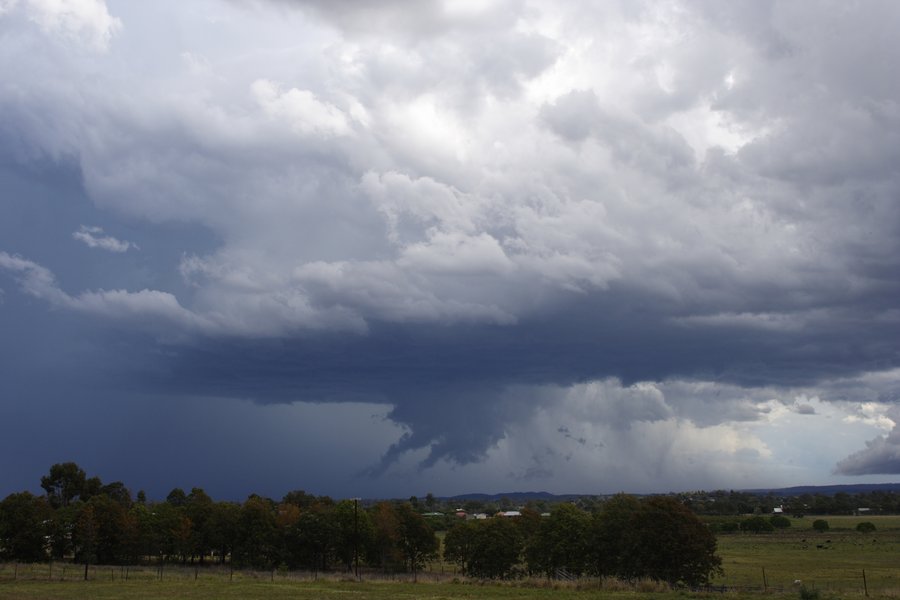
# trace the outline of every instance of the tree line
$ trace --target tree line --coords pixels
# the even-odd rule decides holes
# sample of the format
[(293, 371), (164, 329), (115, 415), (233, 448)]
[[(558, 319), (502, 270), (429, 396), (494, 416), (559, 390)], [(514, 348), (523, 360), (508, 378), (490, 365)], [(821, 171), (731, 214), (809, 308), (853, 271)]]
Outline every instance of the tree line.
[[(368, 570), (415, 572), (438, 557), (440, 545), (433, 524), (421, 511), (436, 504), (429, 497), (423, 507), (415, 497), (407, 501), (385, 501), (364, 505), (357, 500), (339, 500), (294, 490), (278, 501), (254, 495), (242, 503), (215, 501), (201, 489), (174, 489), (163, 502), (148, 502), (142, 491), (134, 498), (122, 482), (104, 484), (97, 478), (90, 478), (74, 463), (55, 464), (40, 482), (45, 494), (15, 493), (0, 501), (0, 559), (22, 561), (73, 560), (79, 563), (116, 565), (175, 562), (185, 564), (226, 563), (238, 568), (272, 569), (279, 567), (316, 571), (353, 570), (361, 563)], [(636, 498), (619, 494), (588, 512), (570, 503), (557, 504), (548, 517), (524, 508), (519, 517), (467, 520), (455, 518), (444, 539), (443, 558), (456, 564), (464, 574), (478, 578), (510, 578), (528, 575), (552, 577), (605, 576), (627, 579), (650, 578), (675, 584), (701, 585), (721, 569), (713, 533), (680, 501), (671, 497)]]
[(716, 554), (716, 540), (709, 528), (681, 503), (672, 497), (655, 496), (639, 499), (621, 493), (606, 501), (599, 510), (589, 514), (571, 503), (559, 504), (548, 517), (542, 517), (536, 512), (525, 510), (515, 519), (500, 518), (460, 523), (449, 530), (444, 541), (444, 558), (457, 563), (465, 574), (480, 578), (509, 578), (524, 574), (551, 577), (579, 577), (584, 575), (632, 580), (644, 578), (693, 586), (708, 584), (711, 577), (721, 571), (721, 560)]
[(781, 507), (786, 515), (853, 515), (861, 508), (867, 508), (870, 514), (900, 514), (900, 493), (882, 490), (855, 493), (839, 492), (833, 494), (815, 493), (805, 493), (793, 495), (762, 494), (749, 492), (720, 490), (711, 492), (693, 492), (676, 495), (698, 515), (713, 515), (772, 514), (773, 507)]
[(204, 564), (211, 561), (243, 568), (270, 569), (278, 566), (319, 571), (350, 570), (357, 558), (373, 569), (414, 571), (437, 556), (438, 540), (428, 522), (407, 502), (382, 502), (363, 508), (357, 500), (337, 500), (293, 490), (277, 501), (253, 494), (241, 504), (214, 500), (200, 488), (172, 490), (163, 502), (148, 502), (142, 491), (133, 500), (130, 492), (120, 481), (105, 485), (97, 478), (90, 478), (74, 463), (55, 464), (40, 483), (46, 493), (38, 497), (27, 491), (10, 495), (0, 502), (0, 559), (28, 562), (71, 559), (79, 563), (121, 565), (148, 562)]

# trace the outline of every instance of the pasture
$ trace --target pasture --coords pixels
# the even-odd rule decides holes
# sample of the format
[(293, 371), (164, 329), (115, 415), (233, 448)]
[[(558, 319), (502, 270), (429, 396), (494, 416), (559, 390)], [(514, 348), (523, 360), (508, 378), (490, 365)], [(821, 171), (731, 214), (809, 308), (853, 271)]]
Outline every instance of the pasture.
[[(734, 600), (762, 597), (799, 597), (799, 579), (806, 588), (818, 591), (821, 598), (863, 598), (866, 586), (870, 597), (900, 597), (900, 516), (826, 517), (831, 530), (819, 533), (810, 528), (816, 517), (792, 519), (792, 528), (767, 534), (722, 534), (717, 537), (725, 573), (714, 581), (715, 586), (728, 586), (728, 593), (671, 591), (651, 582), (626, 583), (588, 579), (577, 582), (549, 582), (539, 579), (500, 583), (468, 582), (454, 575), (451, 565), (437, 563), (420, 575), (418, 584), (407, 580), (391, 580), (370, 572), (361, 583), (337, 574), (316, 577), (313, 573), (231, 571), (222, 567), (201, 568), (166, 566), (161, 579), (156, 567), (91, 567), (90, 581), (83, 581), (83, 568), (77, 565), (47, 564), (24, 565), (0, 564), (0, 600), (53, 599), (122, 599), (147, 600), (180, 598), (201, 600), (217, 598), (266, 599), (290, 598), (304, 600), (337, 598), (359, 600), (416, 599), (465, 600), (545, 599), (562, 600), (650, 597), (662, 600), (690, 597), (701, 598), (724, 597)], [(862, 535), (854, 529), (860, 521), (872, 521), (878, 530)]]
[[(847, 594), (855, 592), (862, 594), (867, 586), (870, 595), (881, 594), (900, 594), (900, 516), (870, 516), (866, 517), (828, 516), (818, 517), (792, 518), (792, 527), (786, 530), (760, 534), (722, 534), (718, 536), (718, 552), (723, 561), (724, 575), (715, 579), (714, 584), (732, 587), (749, 587), (790, 590), (798, 579), (806, 586), (826, 592), (831, 591)], [(865, 534), (855, 531), (856, 524), (863, 521), (871, 521), (878, 529), (874, 532)], [(829, 522), (830, 530), (818, 533), (812, 529), (812, 522), (820, 517)]]

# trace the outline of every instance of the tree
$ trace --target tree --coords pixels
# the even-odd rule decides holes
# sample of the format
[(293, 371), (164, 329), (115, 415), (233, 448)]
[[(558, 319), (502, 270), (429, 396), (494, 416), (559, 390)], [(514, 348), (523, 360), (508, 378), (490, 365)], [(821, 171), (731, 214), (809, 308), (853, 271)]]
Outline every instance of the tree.
[(8, 495), (0, 504), (0, 559), (27, 562), (38, 562), (46, 560), (47, 554), (45, 547), (45, 524), (51, 513), (50, 507), (44, 498), (36, 497), (27, 491)]
[(415, 510), (411, 504), (402, 504), (397, 507), (398, 520), (399, 546), (409, 568), (416, 578), (418, 570), (431, 560), (437, 557), (439, 542), (434, 532), (422, 516)]
[(220, 563), (224, 564), (226, 557), (232, 553), (237, 535), (237, 525), (240, 512), (240, 508), (237, 504), (230, 502), (215, 502), (212, 507), (207, 526), (209, 531), (209, 539), (210, 547), (218, 554)]
[(185, 507), (186, 516), (190, 519), (192, 526), (190, 534), (190, 553), (192, 562), (194, 556), (199, 557), (199, 562), (203, 564), (206, 556), (212, 549), (211, 539), (213, 535), (210, 526), (210, 521), (213, 510), (213, 502), (203, 489), (194, 487), (187, 497)]
[(525, 552), (530, 572), (542, 573), (549, 578), (555, 575), (558, 571), (563, 570), (573, 575), (579, 575), (586, 571), (589, 563), (589, 518), (586, 513), (572, 504), (566, 503), (558, 506), (552, 513), (550, 517), (542, 520), (537, 533), (531, 540)]
[(707, 583), (712, 575), (721, 572), (721, 560), (716, 554), (716, 540), (710, 529), (676, 498), (657, 496), (639, 501), (630, 496), (618, 495), (606, 503), (602, 511), (595, 516), (593, 525), (595, 549), (594, 559), (599, 575), (612, 575), (626, 579), (647, 577), (671, 584), (701, 585)]
[(639, 529), (638, 536), (643, 542), (640, 554), (641, 566), (645, 576), (674, 585), (680, 583), (692, 586), (708, 584), (711, 576), (721, 572), (721, 560), (716, 554), (716, 539), (707, 526), (685, 506), (672, 497), (657, 496), (643, 499), (637, 525)]
[(444, 558), (459, 565), (463, 573), (473, 577), (489, 579), (513, 577), (520, 562), (523, 545), (523, 535), (521, 530), (512, 519), (495, 518), (489, 520), (461, 522), (449, 530), (444, 540)]
[(590, 547), (589, 558), (592, 563), (592, 570), (594, 574), (602, 576), (612, 576), (624, 579), (630, 579), (640, 575), (638, 557), (632, 555), (640, 549), (640, 541), (636, 538), (638, 531), (636, 523), (640, 509), (640, 503), (634, 496), (618, 494), (604, 503), (601, 511), (593, 515), (589, 537)]
[(817, 519), (812, 523), (812, 527), (815, 531), (820, 532), (824, 532), (829, 530), (829, 525), (827, 521), (821, 519)]
[(404, 558), (400, 548), (399, 518), (391, 502), (380, 502), (372, 508), (370, 516), (372, 524), (372, 536), (368, 554), (368, 562), (379, 566), (383, 569), (393, 568), (402, 565)]
[(856, 525), (856, 530), (861, 533), (870, 533), (876, 531), (876, 526), (871, 522), (865, 521), (867, 522), (861, 522)]
[(41, 488), (45, 490), (50, 505), (55, 508), (68, 506), (74, 499), (82, 495), (85, 486), (86, 478), (85, 472), (74, 462), (52, 464), (48, 475), (41, 477)]
[(302, 509), (308, 508), (316, 502), (316, 498), (314, 495), (308, 494), (303, 490), (296, 490), (286, 493), (282, 500), (282, 504), (289, 504), (294, 505)]
[(133, 502), (131, 496), (131, 494), (127, 487), (120, 481), (117, 481), (101, 486), (99, 490), (99, 494), (104, 495), (117, 502), (126, 510), (130, 508)]
[(298, 519), (284, 534), (287, 561), (290, 566), (305, 566), (316, 571), (328, 569), (329, 560), (332, 552), (336, 529), (332, 515), (333, 506), (317, 502), (301, 513)]
[(334, 531), (333, 546), (337, 557), (348, 572), (352, 570), (354, 559), (357, 555), (357, 551), (361, 551), (370, 544), (372, 537), (372, 524), (367, 513), (363, 510), (359, 510), (357, 501), (345, 500), (338, 503), (332, 511), (332, 518), (335, 530)]
[(772, 531), (776, 528), (773, 523), (760, 516), (755, 516), (746, 519), (741, 522), (740, 527), (742, 531), (756, 533), (767, 533)]
[(168, 495), (167, 494), (166, 502), (171, 505), (175, 507), (181, 507), (186, 505), (188, 501), (187, 496), (183, 489), (175, 487), (177, 488), (172, 489)]
[(278, 543), (273, 502), (255, 495), (248, 498), (241, 507), (238, 519), (233, 557), (235, 563), (263, 569), (271, 568), (275, 564), (278, 553)]
[(124, 562), (126, 551), (127, 512), (125, 508), (118, 502), (105, 495), (101, 494), (92, 497), (87, 503), (82, 504), (78, 520), (79, 526), (76, 530), (78, 534), (76, 541), (83, 555), (90, 557), (91, 562), (95, 561), (101, 564), (117, 564)]
[(95, 508), (93, 504), (88, 503), (81, 506), (77, 514), (73, 536), (73, 541), (75, 549), (75, 558), (77, 562), (83, 563), (85, 567), (84, 574), (84, 579), (87, 580), (88, 576), (88, 566), (93, 563), (96, 563), (96, 554), (97, 532), (98, 526), (95, 512)]

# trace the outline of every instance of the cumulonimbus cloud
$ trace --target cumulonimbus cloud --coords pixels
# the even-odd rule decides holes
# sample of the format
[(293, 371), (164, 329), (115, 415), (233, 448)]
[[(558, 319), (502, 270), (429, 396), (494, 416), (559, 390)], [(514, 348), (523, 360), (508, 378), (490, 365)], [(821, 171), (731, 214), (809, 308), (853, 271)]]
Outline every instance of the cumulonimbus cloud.
[[(854, 380), (828, 400), (845, 401), (877, 388), (858, 374), (896, 367), (898, 267), (896, 151), (900, 119), (894, 106), (900, 87), (889, 66), (899, 61), (893, 5), (871, 3), (844, 15), (794, 6), (675, 4), (646, 11), (609, 4), (586, 7), (547, 2), (486, 4), (467, 12), (441, 2), (283, 2), (221, 3), (222, 27), (240, 27), (230, 44), (207, 43), (198, 34), (183, 70), (148, 73), (110, 61), (100, 68), (23, 38), (11, 41), (0, 58), (15, 68), (0, 93), (0, 127), (10, 155), (73, 161), (94, 206), (147, 227), (186, 222), (210, 232), (214, 246), (153, 267), (161, 272), (180, 271), (185, 288), (143, 289), (115, 283), (94, 291), (66, 292), (46, 266), (12, 254), (0, 253), (0, 264), (29, 293), (56, 307), (113, 318), (121, 326), (179, 331), (205, 350), (186, 347), (172, 377), (185, 389), (209, 391), (220, 385), (263, 402), (368, 394), (395, 407), (390, 417), (410, 428), (386, 459), (426, 450), (426, 463), (478, 461), (502, 440), (520, 411), (542, 406), (541, 388), (617, 380), (627, 391), (605, 386), (592, 414), (612, 424), (689, 422), (700, 428), (761, 419), (759, 390)], [(47, 32), (84, 36), (107, 49), (113, 34), (129, 34), (100, 2), (23, 2), (2, 19), (25, 7)], [(272, 5), (300, 7), (309, 16), (272, 35)], [(86, 228), (75, 238), (115, 252), (128, 243)], [(891, 445), (873, 441), (869, 463), (885, 464)], [(668, 381), (664, 395), (630, 385)], [(452, 400), (469, 411), (483, 410), (475, 427)], [(530, 401), (508, 397), (520, 384), (528, 388)], [(822, 44), (821, 30), (841, 31), (832, 44)], [(788, 400), (797, 413), (814, 419), (806, 404)], [(254, 386), (253, 370), (267, 373), (265, 384)], [(263, 53), (249, 39), (264, 39), (272, 45)], [(704, 385), (731, 395), (720, 401)]]

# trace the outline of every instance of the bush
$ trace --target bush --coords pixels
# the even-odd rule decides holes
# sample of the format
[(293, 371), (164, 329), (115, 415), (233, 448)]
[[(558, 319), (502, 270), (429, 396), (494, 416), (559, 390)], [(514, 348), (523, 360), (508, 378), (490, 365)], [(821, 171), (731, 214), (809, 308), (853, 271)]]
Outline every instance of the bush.
[(791, 523), (790, 519), (782, 515), (773, 515), (769, 520), (770, 524), (777, 529), (785, 529), (791, 527)]
[(870, 533), (876, 530), (876, 526), (871, 522), (860, 522), (856, 527), (856, 531), (863, 533)]
[(829, 525), (827, 521), (821, 519), (817, 519), (812, 523), (812, 527), (815, 531), (820, 532), (824, 532), (829, 530)]
[(755, 516), (743, 520), (740, 525), (741, 530), (746, 532), (761, 533), (771, 532), (775, 529), (771, 522), (760, 516)]

